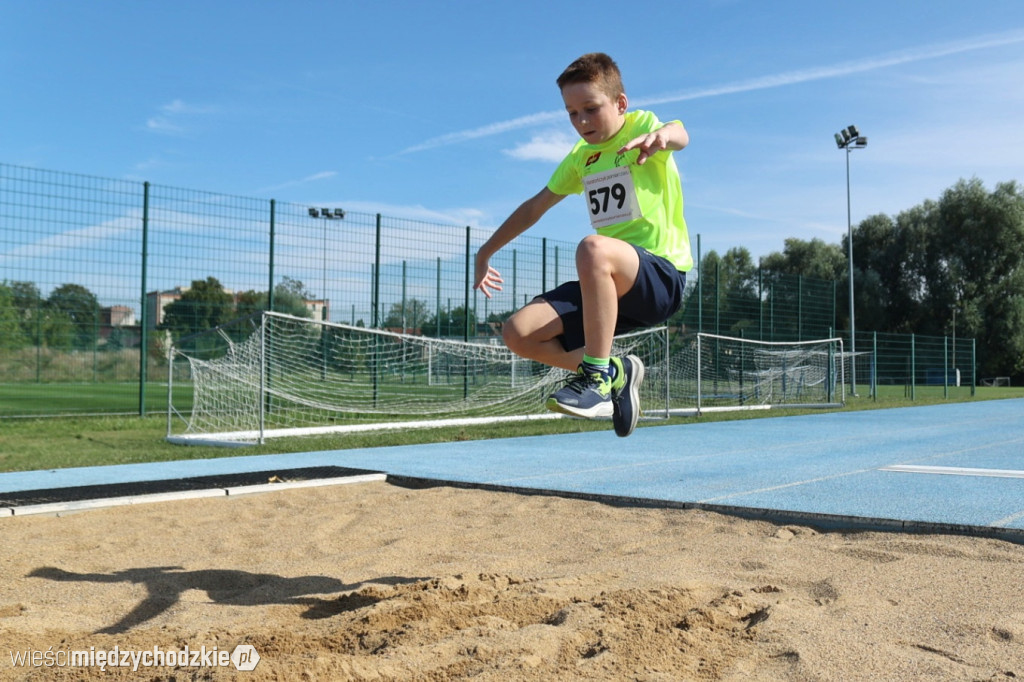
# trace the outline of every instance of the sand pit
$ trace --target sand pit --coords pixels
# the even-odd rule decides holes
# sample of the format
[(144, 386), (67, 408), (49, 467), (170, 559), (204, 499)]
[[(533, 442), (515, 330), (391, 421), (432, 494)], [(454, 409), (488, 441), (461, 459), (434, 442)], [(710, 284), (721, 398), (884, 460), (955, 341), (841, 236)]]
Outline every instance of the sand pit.
[[(588, 501), (450, 488), (412, 490), (379, 482), (99, 510), (58, 517), (17, 517), (0, 520), (0, 655), (2, 680), (555, 680), (1024, 680), (1024, 547), (1004, 541), (955, 536), (825, 532), (733, 518), (703, 511), (621, 508)], [(81, 668), (58, 666), (12, 666), (13, 653), (49, 652), (58, 663), (74, 651), (230, 650), (251, 643), (261, 660), (252, 672), (229, 667)]]

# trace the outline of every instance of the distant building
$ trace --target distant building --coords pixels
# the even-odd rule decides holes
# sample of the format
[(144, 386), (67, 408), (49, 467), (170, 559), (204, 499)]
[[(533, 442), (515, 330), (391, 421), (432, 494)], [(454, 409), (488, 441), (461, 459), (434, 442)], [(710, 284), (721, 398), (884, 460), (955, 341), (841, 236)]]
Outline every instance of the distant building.
[[(164, 322), (166, 307), (172, 303), (181, 299), (183, 294), (191, 289), (187, 286), (179, 286), (169, 290), (149, 292), (146, 297), (146, 327), (151, 330), (155, 329)], [(329, 320), (329, 301), (325, 299), (303, 299), (304, 306), (311, 312), (310, 317), (315, 320)], [(225, 293), (231, 295), (237, 305), (239, 294), (229, 289), (224, 289)]]
[(171, 290), (163, 291), (155, 291), (147, 293), (146, 298), (146, 318), (145, 322), (146, 328), (152, 330), (157, 328), (164, 321), (165, 308), (172, 303), (181, 299), (183, 293), (187, 292), (191, 288), (178, 286)]
[(329, 320), (329, 301), (325, 299), (311, 300), (313, 299), (303, 299), (304, 306), (310, 311), (312, 320), (321, 320), (325, 321)]
[(134, 310), (130, 306), (115, 305), (100, 309), (99, 337), (105, 343), (109, 341), (112, 334), (117, 333), (120, 347), (137, 347), (140, 340), (140, 329), (136, 321)]
[(134, 310), (130, 306), (117, 305), (100, 309), (100, 322), (101, 326), (116, 327), (134, 326), (136, 323)]

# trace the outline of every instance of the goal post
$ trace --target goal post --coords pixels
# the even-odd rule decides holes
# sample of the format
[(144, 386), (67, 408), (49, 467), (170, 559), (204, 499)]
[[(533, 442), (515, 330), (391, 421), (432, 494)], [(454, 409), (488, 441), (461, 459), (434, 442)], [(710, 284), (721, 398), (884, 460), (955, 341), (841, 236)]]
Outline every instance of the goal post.
[[(351, 326), (268, 311), (180, 340), (170, 351), (169, 379), (187, 375), (192, 389), (188, 399), (180, 378), (177, 392), (169, 388), (167, 440), (187, 444), (248, 445), (271, 437), (446, 426), (563, 418), (545, 409), (545, 399), (568, 374), (563, 370), (520, 358), (490, 337), (469, 342)], [(661, 327), (615, 337), (616, 354), (637, 353), (654, 373), (667, 366), (667, 328)], [(644, 387), (642, 401), (664, 401), (668, 398)], [(651, 381), (655, 388), (668, 382)]]
[[(565, 417), (545, 409), (546, 398), (570, 374), (515, 355), (494, 337), (463, 341), (352, 326), (270, 312), (264, 312), (180, 340), (169, 350), (167, 441), (185, 444), (248, 445), (275, 437), (500, 423)], [(836, 338), (794, 342), (767, 342), (710, 334), (673, 334), (664, 326), (615, 336), (613, 354), (636, 354), (646, 366), (640, 393), (643, 420), (714, 411), (841, 406), (846, 403), (842, 339)]]
[(705, 333), (699, 333), (685, 339), (673, 353), (672, 375), (676, 378), (670, 414), (681, 414), (731, 410), (751, 410), (781, 408), (835, 408), (845, 405), (845, 376), (842, 339), (835, 338), (801, 341), (762, 341)]

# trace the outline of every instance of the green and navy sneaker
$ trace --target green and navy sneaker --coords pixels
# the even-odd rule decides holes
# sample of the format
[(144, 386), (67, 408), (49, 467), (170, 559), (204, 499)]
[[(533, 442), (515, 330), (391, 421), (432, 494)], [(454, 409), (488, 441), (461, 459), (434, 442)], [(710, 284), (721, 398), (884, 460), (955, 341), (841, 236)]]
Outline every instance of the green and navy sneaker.
[(599, 372), (585, 373), (581, 364), (575, 375), (568, 379), (564, 386), (549, 396), (546, 405), (549, 410), (577, 417), (586, 418), (608, 417), (613, 415), (612, 394), (612, 380)]
[(636, 355), (629, 355), (622, 358), (611, 357), (611, 361), (616, 367), (616, 377), (612, 384), (613, 423), (616, 434), (621, 437), (627, 437), (634, 431), (640, 412), (639, 389), (644, 379), (645, 368), (641, 360)]

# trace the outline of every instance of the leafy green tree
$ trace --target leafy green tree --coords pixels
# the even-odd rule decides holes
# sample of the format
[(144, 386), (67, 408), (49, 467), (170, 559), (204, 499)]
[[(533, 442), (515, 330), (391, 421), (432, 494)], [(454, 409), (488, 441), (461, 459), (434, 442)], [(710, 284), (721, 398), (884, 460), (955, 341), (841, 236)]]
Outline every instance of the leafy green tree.
[(412, 298), (402, 302), (395, 302), (391, 307), (383, 322), (383, 326), (389, 328), (421, 329), (429, 316), (427, 303), (421, 299)]
[[(312, 295), (305, 291), (301, 283), (286, 277), (282, 282), (276, 285), (274, 289), (274, 311), (298, 317), (310, 318), (313, 314), (306, 305), (305, 300), (313, 300)], [(238, 295), (237, 300), (236, 315), (243, 316), (270, 309), (267, 291), (258, 292), (251, 290)]]
[(749, 328), (757, 324), (759, 305), (758, 270), (748, 250), (742, 246), (730, 249), (722, 256), (712, 249), (701, 260), (699, 272), (700, 286), (689, 285), (683, 309), (672, 319), (671, 324), (684, 324), (694, 330), (736, 335), (745, 334)]
[(230, 320), (234, 314), (234, 306), (233, 297), (225, 291), (220, 282), (214, 277), (210, 276), (205, 280), (194, 280), (189, 289), (183, 293), (180, 299), (167, 305), (164, 311), (164, 317), (161, 328), (169, 329), (180, 337), (216, 327)]
[(127, 348), (132, 338), (129, 332), (120, 327), (116, 327), (110, 332), (103, 350), (112, 352)]
[(846, 260), (845, 253), (838, 245), (830, 244), (816, 238), (809, 241), (792, 238), (784, 240), (784, 249), (782, 253), (775, 252), (763, 258), (761, 264), (764, 272), (773, 275), (782, 274), (797, 275), (825, 280), (838, 279), (844, 275)]
[(858, 329), (872, 329), (883, 332), (952, 335), (956, 318), (956, 336), (976, 338), (979, 371), (983, 376), (1024, 374), (1024, 230), (1024, 196), (1016, 182), (998, 184), (993, 192), (987, 191), (979, 179), (962, 180), (944, 192), (938, 201), (927, 200), (898, 214), (895, 219), (882, 215), (870, 216), (854, 229), (855, 300)]
[(983, 374), (1024, 375), (1024, 248), (1024, 194), (1015, 182), (999, 184), (989, 193), (978, 178), (968, 181), (962, 180), (946, 191), (938, 202), (936, 228), (930, 243), (929, 267), (923, 274), (927, 283), (925, 302), (930, 318), (938, 329), (948, 330), (954, 309), (959, 313), (960, 334), (978, 339), (978, 361)]
[(22, 310), (15, 305), (15, 296), (13, 290), (5, 280), (0, 285), (0, 350), (15, 350), (27, 345), (29, 339), (25, 334), (22, 327)]
[(100, 312), (98, 299), (86, 288), (77, 284), (64, 284), (54, 290), (47, 299), (46, 306), (51, 310), (67, 318), (71, 324), (69, 342), (71, 348), (82, 350), (93, 348), (97, 344)]
[(19, 281), (11, 281), (9, 286), (13, 296), (13, 307), (20, 312), (19, 318), (24, 335), (33, 345), (42, 343), (41, 333), (42, 329), (42, 319), (45, 315), (44, 307), (45, 303), (37, 286), (33, 282)]
[(303, 300), (313, 300), (317, 298), (315, 294), (306, 288), (306, 286), (299, 280), (286, 276), (274, 287), (275, 296), (284, 295), (288, 295), (296, 299)]
[[(422, 326), (422, 335), (436, 337), (460, 338), (464, 337), (467, 314), (464, 306), (458, 306), (448, 310), (440, 310), (440, 316), (434, 315), (426, 319)], [(477, 321), (475, 312), (469, 312), (469, 328), (471, 336), (475, 333)]]

